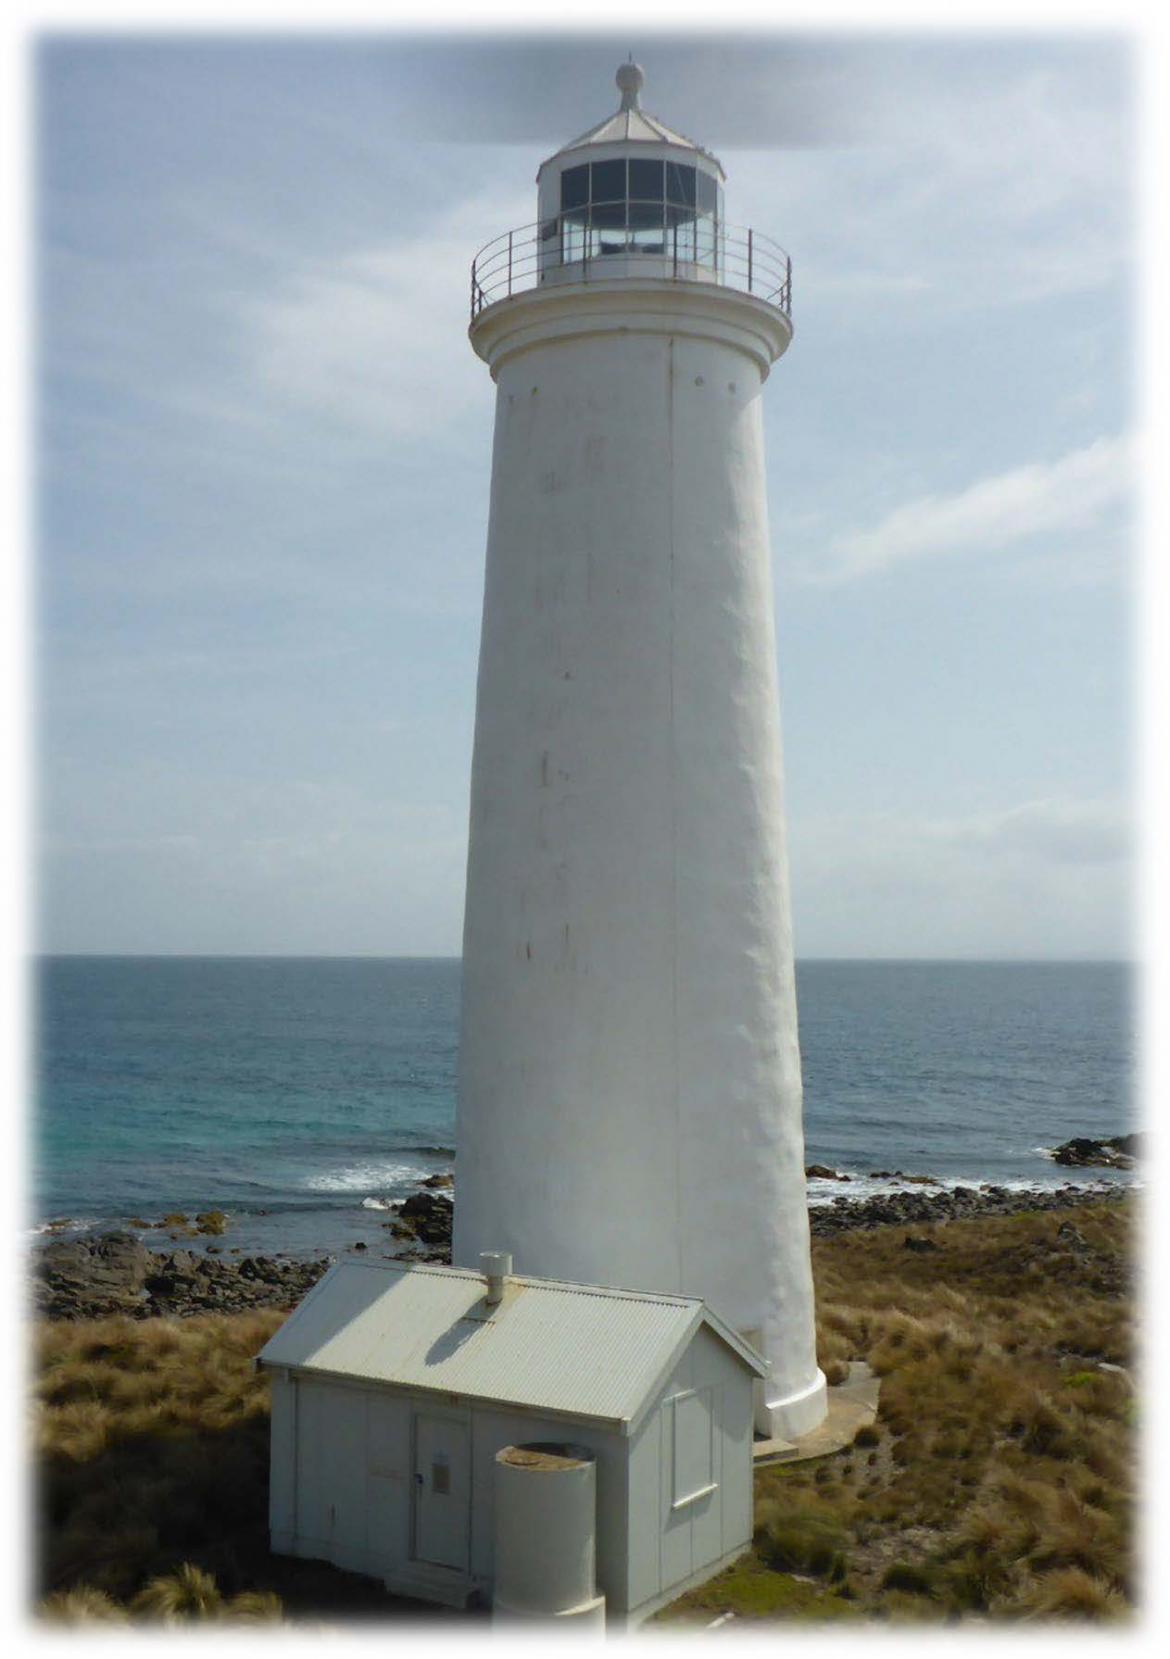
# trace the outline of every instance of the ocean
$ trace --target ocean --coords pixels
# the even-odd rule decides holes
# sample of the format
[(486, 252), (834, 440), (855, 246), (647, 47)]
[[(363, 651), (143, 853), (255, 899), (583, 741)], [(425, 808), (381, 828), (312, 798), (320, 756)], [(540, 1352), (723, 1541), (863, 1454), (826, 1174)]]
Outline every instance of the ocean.
[[(455, 1167), (454, 1115), (460, 984), (458, 960), (49, 957), (35, 961), (33, 1071), (36, 1100), (28, 1228), (35, 1237), (53, 1220), (72, 1232), (158, 1220), (167, 1212), (226, 1211), (231, 1222), (220, 1246), (249, 1253), (337, 1254), (356, 1241), (383, 1246), (388, 1207), (433, 1171)], [(1045, 1151), (1074, 1135), (1103, 1136), (1136, 1128), (1134, 970), (1115, 963), (1056, 964), (808, 961), (797, 967), (807, 1160), (850, 1174), (852, 1182), (809, 1181), (810, 1203), (889, 1190), (905, 1183), (873, 1172), (933, 1175), (949, 1185), (1045, 1186), (1130, 1177), (1056, 1167)]]

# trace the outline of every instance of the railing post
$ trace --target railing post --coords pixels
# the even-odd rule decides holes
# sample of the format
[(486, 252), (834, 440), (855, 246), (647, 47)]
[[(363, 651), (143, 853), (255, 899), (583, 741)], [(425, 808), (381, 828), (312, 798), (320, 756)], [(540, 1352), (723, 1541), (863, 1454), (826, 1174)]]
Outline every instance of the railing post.
[(511, 296), (512, 292), (513, 247), (513, 240), (514, 232), (510, 230), (508, 234), (508, 295)]
[(673, 259), (672, 277), (677, 281), (678, 262), (677, 253), (678, 225), (677, 222), (672, 226), (672, 237)]
[(471, 321), (474, 321), (476, 313), (475, 297), (476, 283), (476, 265), (474, 259), (471, 264), (470, 279), (470, 313)]
[(748, 234), (747, 257), (747, 290), (750, 295), (753, 290), (753, 232), (749, 227)]

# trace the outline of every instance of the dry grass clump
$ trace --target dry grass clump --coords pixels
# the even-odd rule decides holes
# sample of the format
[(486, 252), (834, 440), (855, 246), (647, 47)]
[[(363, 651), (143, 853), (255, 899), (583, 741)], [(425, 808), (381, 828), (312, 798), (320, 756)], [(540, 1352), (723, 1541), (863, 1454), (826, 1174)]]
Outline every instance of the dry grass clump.
[(126, 1623), (128, 1613), (106, 1593), (87, 1586), (81, 1586), (67, 1591), (59, 1591), (47, 1597), (41, 1604), (39, 1611), (42, 1617), (51, 1622), (69, 1625), (77, 1625), (93, 1623)]
[(224, 1608), (224, 1601), (213, 1577), (189, 1563), (183, 1563), (174, 1573), (154, 1577), (137, 1593), (131, 1604), (132, 1610), (149, 1618), (172, 1622), (183, 1620), (202, 1620), (220, 1618)]
[(1026, 1587), (1004, 1610), (1021, 1619), (1038, 1620), (1070, 1619), (1123, 1620), (1132, 1614), (1131, 1606), (1120, 1592), (1078, 1568), (1071, 1567), (1044, 1574)]
[(174, 1624), (213, 1620), (254, 1623), (281, 1622), (284, 1612), (280, 1598), (270, 1591), (243, 1591), (226, 1599), (212, 1575), (186, 1561), (173, 1572), (150, 1579), (134, 1597), (130, 1605), (132, 1613), (146, 1619)]
[(41, 1617), (51, 1622), (78, 1625), (100, 1622), (126, 1624), (132, 1616), (139, 1619), (175, 1625), (204, 1621), (251, 1623), (281, 1622), (284, 1614), (280, 1598), (271, 1592), (245, 1591), (226, 1599), (210, 1574), (186, 1562), (171, 1573), (154, 1577), (124, 1606), (103, 1590), (86, 1585), (52, 1593), (42, 1601), (38, 1610)]

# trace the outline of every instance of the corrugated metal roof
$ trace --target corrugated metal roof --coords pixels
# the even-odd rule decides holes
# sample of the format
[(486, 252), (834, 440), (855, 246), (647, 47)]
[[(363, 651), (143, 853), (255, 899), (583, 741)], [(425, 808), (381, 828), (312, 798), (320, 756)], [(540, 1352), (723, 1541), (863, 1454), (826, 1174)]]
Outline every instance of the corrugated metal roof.
[(696, 1299), (516, 1277), (508, 1280), (503, 1302), (495, 1309), (485, 1307), (483, 1276), (468, 1270), (401, 1264), (342, 1262), (332, 1268), (262, 1351), (259, 1363), (429, 1390), (628, 1425), (694, 1330), (705, 1320), (761, 1374), (764, 1363)]

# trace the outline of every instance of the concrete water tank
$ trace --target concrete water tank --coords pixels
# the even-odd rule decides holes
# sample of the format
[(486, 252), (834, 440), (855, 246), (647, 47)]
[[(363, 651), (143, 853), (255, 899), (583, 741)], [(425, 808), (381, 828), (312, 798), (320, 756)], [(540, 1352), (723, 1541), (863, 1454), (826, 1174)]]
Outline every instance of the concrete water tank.
[(606, 1599), (597, 1593), (595, 1578), (596, 1469), (593, 1453), (581, 1445), (541, 1442), (505, 1447), (496, 1454), (494, 1478), (495, 1566), (493, 1617), (500, 1620), (578, 1619), (603, 1625)]

